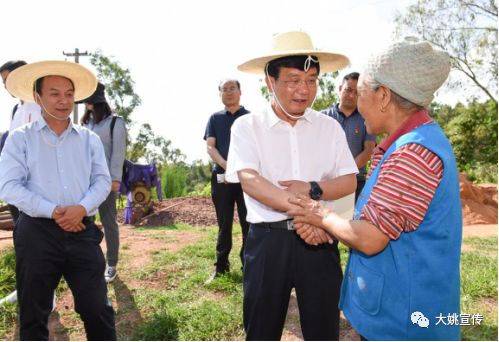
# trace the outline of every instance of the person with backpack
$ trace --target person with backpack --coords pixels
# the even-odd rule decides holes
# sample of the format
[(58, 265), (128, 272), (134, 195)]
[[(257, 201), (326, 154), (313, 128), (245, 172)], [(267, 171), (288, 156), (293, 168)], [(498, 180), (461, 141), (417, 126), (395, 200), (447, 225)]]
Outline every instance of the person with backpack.
[(119, 249), (119, 228), (117, 222), (117, 216), (116, 201), (121, 182), (126, 149), (126, 139), (127, 135), (125, 121), (114, 113), (105, 98), (105, 86), (99, 82), (96, 91), (89, 97), (77, 103), (85, 103), (86, 110), (81, 120), (82, 125), (91, 130), (99, 136), (104, 147), (107, 163), (112, 181), (112, 188), (110, 193), (106, 199), (99, 207), (100, 218), (104, 228), (107, 251), (106, 253), (107, 265), (105, 273), (105, 279), (107, 283), (111, 282), (116, 278)]
[[(34, 102), (19, 100), (19, 102), (14, 106), (10, 115), (10, 125), (8, 131), (3, 133), (0, 139), (0, 154), (3, 149), (6, 140), (9, 133), (25, 124), (36, 121), (41, 118), (41, 110), (39, 105)], [(27, 64), (24, 60), (11, 60), (0, 66), (0, 75), (5, 86), (9, 74), (15, 70)], [(18, 208), (10, 204), (8, 206), (14, 222), (16, 222), (19, 216), (19, 212)]]

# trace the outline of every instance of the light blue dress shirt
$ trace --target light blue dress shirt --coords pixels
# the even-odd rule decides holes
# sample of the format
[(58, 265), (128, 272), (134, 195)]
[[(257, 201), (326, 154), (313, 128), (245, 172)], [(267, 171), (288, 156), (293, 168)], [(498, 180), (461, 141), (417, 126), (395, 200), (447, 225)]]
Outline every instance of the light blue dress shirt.
[(30, 216), (37, 217), (51, 218), (54, 209), (58, 206), (81, 205), (86, 209), (88, 215), (94, 215), (98, 207), (107, 197), (111, 189), (111, 181), (102, 144), (98, 136), (86, 128), (70, 123), (67, 129), (58, 137), (48, 126), (43, 118), (35, 122), (22, 126), (9, 134), (0, 158), (0, 199), (15, 206)]

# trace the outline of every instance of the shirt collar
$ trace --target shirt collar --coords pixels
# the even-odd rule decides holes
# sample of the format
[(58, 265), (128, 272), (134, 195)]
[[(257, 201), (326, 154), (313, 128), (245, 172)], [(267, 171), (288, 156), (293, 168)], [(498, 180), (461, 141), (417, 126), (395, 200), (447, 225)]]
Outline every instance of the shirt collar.
[[(339, 115), (340, 115), (345, 118), (347, 118), (347, 116), (341, 111), (339, 107), (339, 103), (336, 103), (333, 107), (335, 112)], [(349, 117), (352, 117), (359, 113), (360, 116), (360, 112), (358, 112), (358, 108), (356, 107), (354, 111), (353, 111)]]
[(230, 111), (229, 112), (225, 106), (224, 110), (225, 114), (229, 115), (233, 115), (235, 116), (249, 112), (243, 107), (245, 106), (240, 106), (238, 110), (236, 112), (232, 113)]
[[(284, 122), (284, 120), (280, 119), (276, 114), (273, 109), (270, 103), (269, 103), (266, 108), (264, 112), (266, 125), (270, 128), (274, 126), (278, 123), (280, 122)], [(307, 108), (304, 113), (302, 117), (297, 120), (298, 121), (303, 121), (307, 122), (312, 123), (313, 119), (312, 117), (313, 115), (313, 111), (311, 108)]]
[(386, 138), (380, 143), (378, 147), (384, 151), (388, 150), (388, 149), (398, 138), (407, 133), (422, 125), (430, 123), (434, 120), (429, 116), (427, 109), (423, 109), (413, 114), (407, 119), (402, 124), (397, 130)]
[[(51, 130), (47, 123), (45, 119), (42, 114), (41, 118), (34, 122), (35, 126), (36, 124), (35, 128), (38, 132), (39, 131), (45, 128), (45, 127), (50, 130)], [(72, 122), (70, 119), (69, 125), (64, 132), (70, 130), (74, 132), (79, 133), (79, 131)]]

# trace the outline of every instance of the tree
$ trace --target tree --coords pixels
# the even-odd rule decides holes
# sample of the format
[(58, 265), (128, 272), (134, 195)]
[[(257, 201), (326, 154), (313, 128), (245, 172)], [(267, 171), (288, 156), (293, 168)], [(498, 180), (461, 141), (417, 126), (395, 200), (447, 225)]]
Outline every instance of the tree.
[[(397, 17), (397, 35), (402, 36), (412, 35), (421, 38), (446, 51), (450, 54), (452, 62), (452, 68), (460, 72), (491, 100), (497, 102), (497, 79), (498, 71), (497, 46), (498, 42), (497, 35), (498, 31), (497, 24), (498, 9), (496, 0), (418, 0), (415, 4), (408, 7), (406, 13)], [(449, 84), (455, 87), (461, 86), (460, 81), (455, 80)]]
[(445, 126), (445, 130), (454, 148), (456, 158), (460, 166), (473, 162), (488, 163), (497, 165), (498, 159), (498, 129), (497, 102), (490, 100), (485, 103), (472, 102), (466, 106), (459, 104), (454, 108), (455, 114)]
[(99, 80), (106, 85), (106, 92), (111, 100), (112, 106), (118, 115), (124, 118), (125, 122), (128, 124), (132, 123), (131, 114), (135, 108), (141, 104), (141, 99), (134, 91), (134, 82), (131, 76), (129, 69), (123, 69), (117, 61), (115, 61), (108, 57), (103, 55), (101, 49), (91, 55), (90, 63), (96, 68)]
[[(334, 72), (330, 73), (325, 73), (318, 77), (319, 88), (318, 91), (317, 96), (313, 104), (312, 108), (316, 110), (321, 110), (330, 107), (332, 103), (337, 102), (337, 97), (335, 93), (335, 89), (334, 80), (338, 76), (339, 72)], [(261, 85), (260, 89), (262, 96), (268, 101), (270, 100), (270, 96), (269, 91), (266, 85)], [(259, 81), (263, 83), (263, 79)]]
[(185, 156), (180, 150), (171, 146), (171, 141), (161, 136), (157, 136), (153, 131), (150, 125), (146, 123), (142, 125), (136, 138), (130, 145), (127, 158), (134, 162), (156, 163), (158, 169), (167, 164), (175, 164), (184, 162)]

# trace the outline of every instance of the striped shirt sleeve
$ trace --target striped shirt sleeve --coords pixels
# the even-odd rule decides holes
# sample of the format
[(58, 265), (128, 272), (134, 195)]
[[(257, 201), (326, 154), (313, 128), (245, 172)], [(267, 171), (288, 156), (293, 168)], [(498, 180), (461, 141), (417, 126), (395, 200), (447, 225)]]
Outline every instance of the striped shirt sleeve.
[[(363, 209), (361, 217), (377, 227), (391, 239), (398, 239), (401, 233), (413, 231), (420, 225), (424, 217), (443, 175), (443, 163), (437, 155), (419, 144), (412, 143), (403, 146), (392, 153), (385, 161), (381, 167), (376, 184), (373, 188), (368, 201)], [(373, 166), (378, 164), (379, 160), (373, 161)]]

